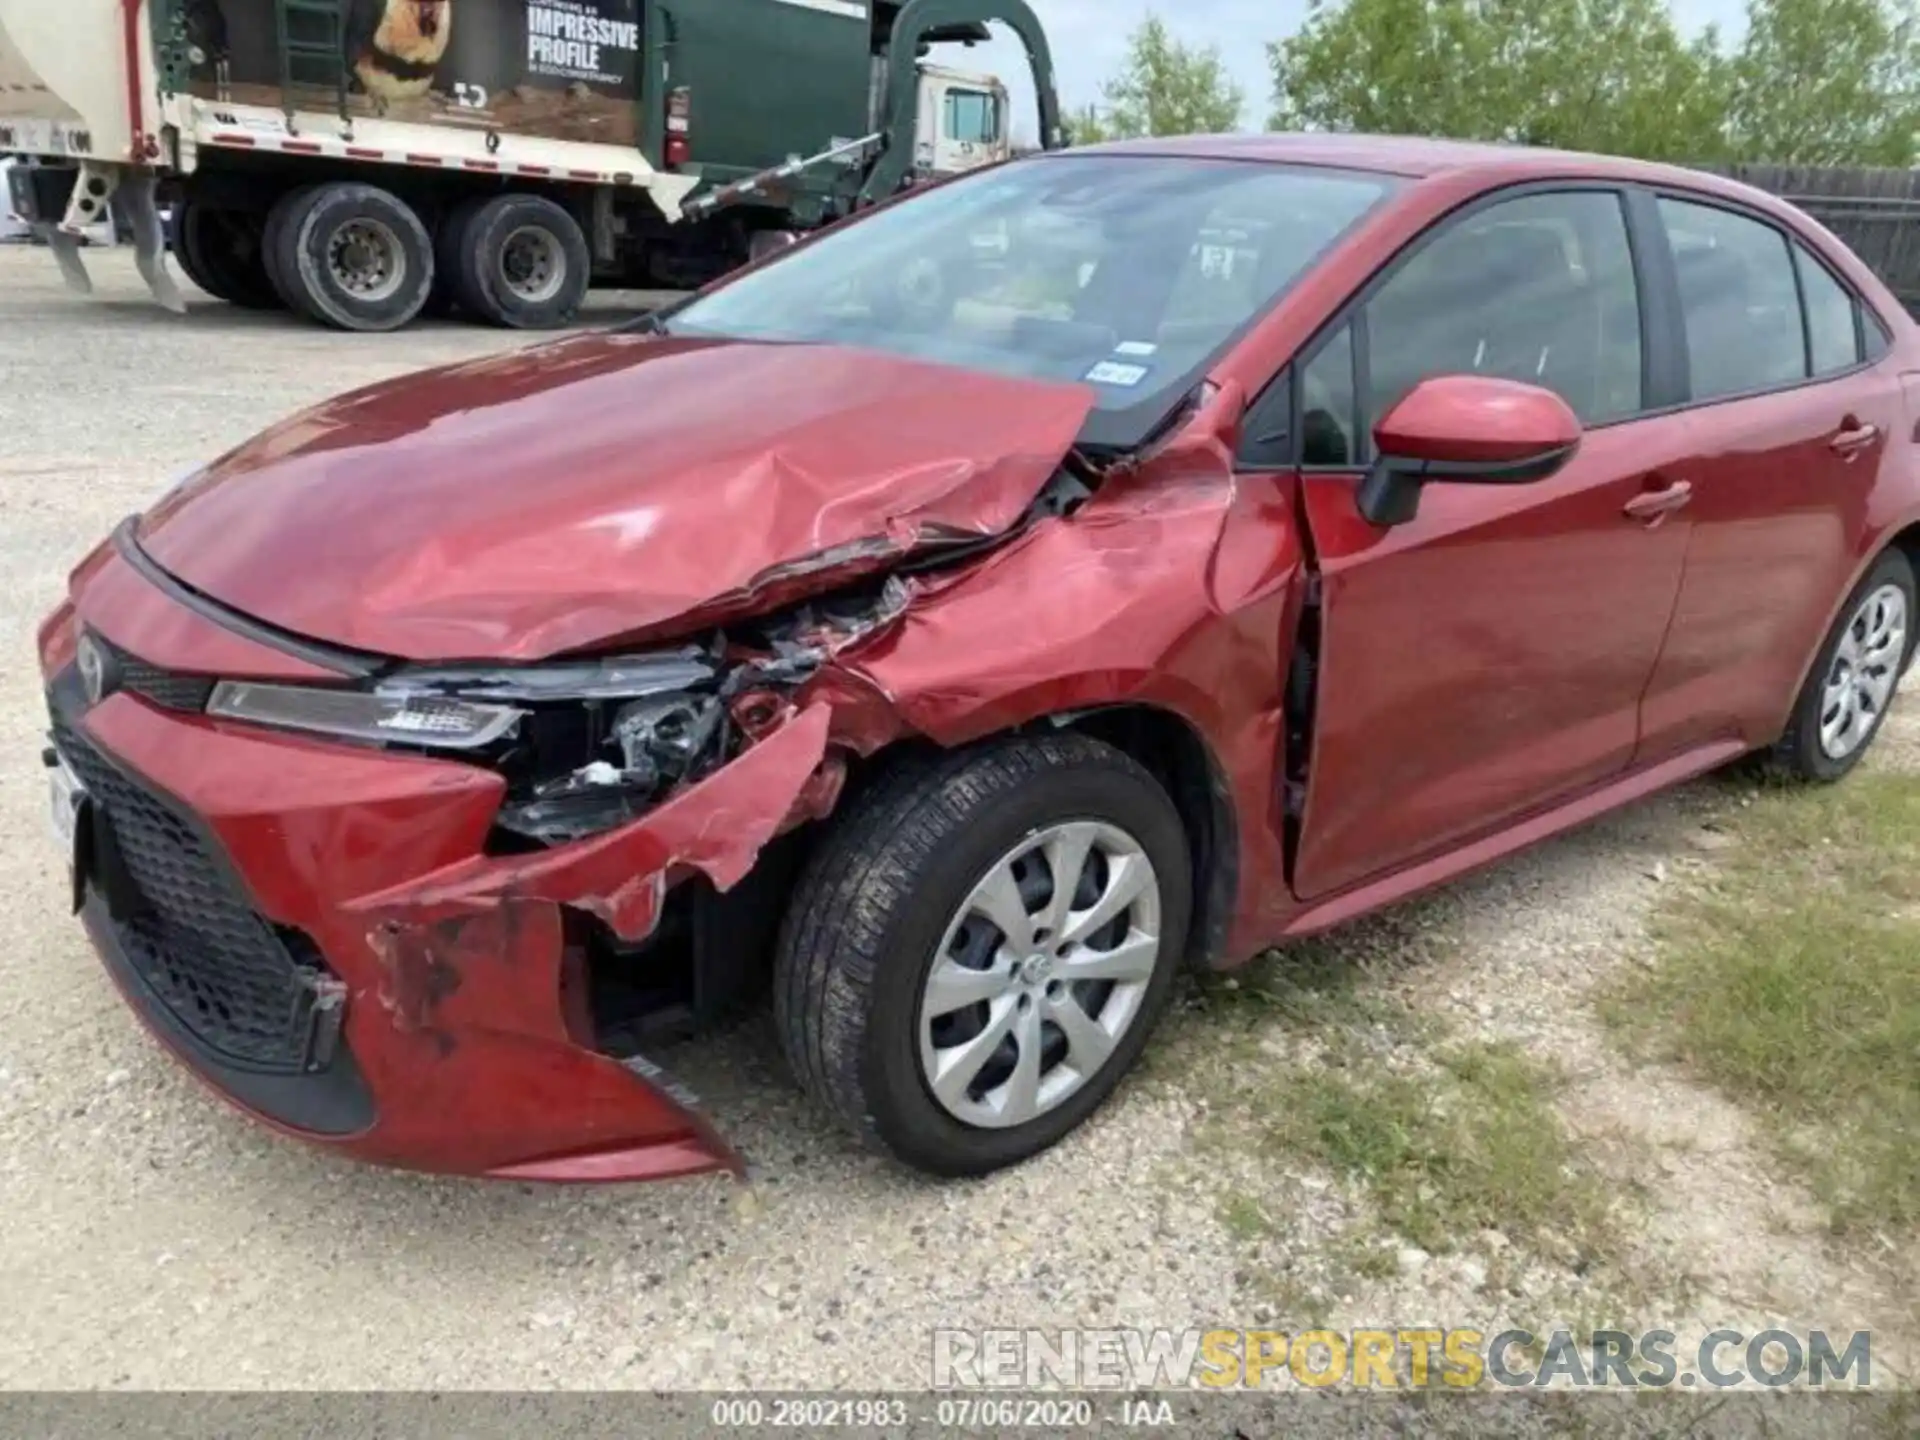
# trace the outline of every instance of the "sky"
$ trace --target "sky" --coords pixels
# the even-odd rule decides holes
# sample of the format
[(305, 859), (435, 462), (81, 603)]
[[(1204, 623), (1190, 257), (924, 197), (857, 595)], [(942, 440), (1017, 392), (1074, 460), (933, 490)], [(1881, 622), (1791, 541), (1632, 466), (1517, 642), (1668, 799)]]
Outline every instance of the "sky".
[[(1129, 35), (1150, 11), (1157, 12), (1176, 36), (1189, 44), (1217, 46), (1229, 68), (1248, 93), (1243, 127), (1260, 128), (1268, 115), (1271, 83), (1265, 45), (1298, 29), (1306, 10), (1306, 0), (1161, 0), (1030, 0), (1050, 36), (1063, 106), (1070, 111), (1099, 98), (1101, 83), (1120, 67)], [(1031, 83), (1023, 49), (1008, 35), (985, 47), (944, 47), (938, 61), (974, 71), (999, 74), (1014, 90), (1019, 121), (1015, 134), (1029, 136), (1036, 130)], [(1724, 34), (1737, 34), (1743, 29), (1746, 0), (1668, 0), (1681, 29), (1690, 35), (1709, 24), (1718, 24)]]

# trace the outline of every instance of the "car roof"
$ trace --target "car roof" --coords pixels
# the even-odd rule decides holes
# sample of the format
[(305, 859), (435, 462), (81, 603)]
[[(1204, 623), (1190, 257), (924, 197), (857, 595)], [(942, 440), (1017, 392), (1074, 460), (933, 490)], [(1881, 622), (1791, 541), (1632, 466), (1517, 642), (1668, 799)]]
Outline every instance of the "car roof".
[(1317, 166), (1387, 174), (1416, 179), (1478, 171), (1503, 184), (1539, 179), (1586, 178), (1678, 186), (1735, 199), (1779, 214), (1783, 208), (1775, 197), (1738, 182), (1684, 167), (1553, 148), (1408, 136), (1284, 132), (1166, 137), (1113, 142), (1053, 153), (1071, 155), (1157, 155)]

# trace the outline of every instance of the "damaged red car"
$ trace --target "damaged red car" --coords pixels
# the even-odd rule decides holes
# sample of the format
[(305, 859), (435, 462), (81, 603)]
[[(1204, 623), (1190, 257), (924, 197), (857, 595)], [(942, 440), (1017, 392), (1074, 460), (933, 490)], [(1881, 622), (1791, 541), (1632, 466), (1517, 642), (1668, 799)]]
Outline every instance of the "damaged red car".
[(190, 477), (89, 555), (39, 639), (53, 728), (46, 756), (79, 911), (110, 974), (157, 1037), (229, 1099), (280, 1129), (375, 1161), (439, 1171), (555, 1180), (657, 1178), (741, 1164), (661, 1061), (661, 1038), (710, 1024), (767, 990), (797, 1080), (852, 1131), (919, 1169), (976, 1174), (1032, 1156), (1088, 1117), (1142, 1052), (1183, 967), (1224, 969), (1753, 751), (1810, 780), (1842, 776), (1872, 743), (1911, 654), (1920, 535), (1920, 340), (1888, 290), (1832, 236), (1779, 202), (1717, 178), (1594, 157), (1354, 137), (1268, 137), (1141, 143), (1020, 160), (877, 209), (639, 323), (359, 390), (279, 424)]

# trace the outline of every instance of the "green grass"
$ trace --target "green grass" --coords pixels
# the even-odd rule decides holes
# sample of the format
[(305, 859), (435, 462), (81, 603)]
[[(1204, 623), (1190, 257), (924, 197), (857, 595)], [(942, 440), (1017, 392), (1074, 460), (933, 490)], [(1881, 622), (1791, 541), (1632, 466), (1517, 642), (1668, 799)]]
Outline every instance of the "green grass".
[(1680, 1063), (1759, 1116), (1778, 1153), (1805, 1173), (1839, 1234), (1920, 1228), (1920, 777), (1866, 773), (1828, 789), (1767, 789), (1727, 824), (1737, 842), (1710, 888), (1671, 901), (1657, 923), (1658, 964), (1609, 995), (1603, 1013), (1646, 1051)]
[(1579, 1158), (1551, 1106), (1558, 1078), (1510, 1046), (1473, 1043), (1439, 1047), (1431, 1074), (1393, 1073), (1363, 1063), (1299, 1071), (1277, 1080), (1266, 1124), (1269, 1145), (1309, 1157), (1367, 1186), (1385, 1224), (1423, 1249), (1440, 1254), (1472, 1241), (1481, 1230), (1497, 1229), (1523, 1244), (1555, 1237), (1555, 1248), (1592, 1260), (1609, 1251), (1607, 1187)]
[(1268, 1235), (1273, 1229), (1272, 1221), (1256, 1200), (1246, 1195), (1230, 1195), (1221, 1203), (1220, 1216), (1222, 1225), (1234, 1239), (1243, 1243), (1252, 1243)]
[[(1372, 1201), (1372, 1214), (1334, 1266), (1343, 1278), (1389, 1279), (1399, 1246), (1411, 1243), (1434, 1254), (1473, 1246), (1481, 1230), (1498, 1229), (1516, 1244), (1565, 1258), (1611, 1259), (1609, 1187), (1575, 1151), (1552, 1106), (1561, 1078), (1511, 1046), (1452, 1042), (1438, 1019), (1418, 1013), (1381, 981), (1441, 959), (1450, 947), (1449, 929), (1415, 906), (1329, 936), (1296, 944), (1227, 980), (1207, 983), (1198, 1002), (1204, 1017), (1187, 1036), (1238, 1103), (1217, 1113), (1212, 1142), (1312, 1164), (1358, 1183)], [(1235, 1239), (1251, 1243), (1271, 1233), (1270, 1207), (1235, 1193), (1220, 1202), (1221, 1223)]]

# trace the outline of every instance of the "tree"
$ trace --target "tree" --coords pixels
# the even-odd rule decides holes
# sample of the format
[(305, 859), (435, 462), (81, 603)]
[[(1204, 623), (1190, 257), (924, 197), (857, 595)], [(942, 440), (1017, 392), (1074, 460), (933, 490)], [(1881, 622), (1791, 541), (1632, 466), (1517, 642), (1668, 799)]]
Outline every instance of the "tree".
[(1097, 106), (1088, 103), (1068, 116), (1065, 121), (1068, 143), (1076, 146), (1102, 143), (1115, 137), (1107, 122), (1103, 119)]
[(1916, 158), (1916, 126), (1920, 124), (1920, 40), (1911, 3), (1895, 0), (1749, 0), (1747, 35), (1734, 61), (1729, 123), (1730, 143), (1739, 159), (1810, 165), (1867, 164), (1909, 168)]
[(1738, 49), (1729, 54), (1712, 28), (1689, 42), (1681, 37), (1664, 0), (1315, 0), (1299, 32), (1268, 47), (1275, 80), (1274, 128), (1318, 128), (1524, 142), (1685, 162), (1742, 160), (1813, 164), (1912, 165), (1920, 122), (1920, 29), (1912, 0), (1749, 0), (1747, 32)]
[(1299, 32), (1268, 47), (1275, 80), (1274, 127), (1443, 135), (1466, 139), (1521, 142), (1659, 158), (1712, 160), (1724, 153), (1723, 120), (1730, 92), (1729, 71), (1712, 30), (1691, 43), (1684, 42), (1662, 0), (1323, 0), (1315, 0)]
[(1103, 107), (1085, 106), (1074, 118), (1070, 126), (1075, 144), (1097, 139), (1225, 132), (1239, 126), (1246, 94), (1227, 72), (1217, 47), (1193, 48), (1174, 38), (1158, 15), (1150, 15), (1130, 38), (1127, 58), (1120, 73), (1103, 86)]

